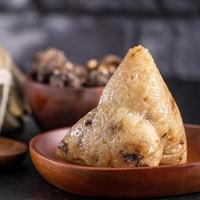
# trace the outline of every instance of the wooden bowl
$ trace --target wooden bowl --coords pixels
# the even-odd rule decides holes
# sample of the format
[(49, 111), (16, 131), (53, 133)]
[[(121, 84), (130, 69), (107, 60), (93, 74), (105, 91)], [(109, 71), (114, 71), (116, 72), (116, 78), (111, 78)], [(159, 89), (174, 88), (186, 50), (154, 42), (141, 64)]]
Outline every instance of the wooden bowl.
[(17, 167), (16, 166), (16, 164), (20, 163), (25, 157), (27, 153), (28, 149), (27, 145), (25, 145), (25, 144), (12, 139), (7, 138), (3, 137), (0, 137), (0, 168), (5, 168), (9, 166)]
[(48, 130), (62, 127), (71, 126), (92, 109), (96, 107), (103, 90), (103, 87), (90, 87), (77, 90), (73, 88), (68, 87), (62, 88), (54, 87), (46, 84), (42, 84), (32, 80), (28, 76), (23, 85), (24, 90), (24, 94), (32, 110), (33, 115), (38, 123), (43, 129)]
[(188, 142), (188, 163), (184, 164), (153, 167), (131, 168), (104, 168), (80, 166), (71, 164), (63, 161), (56, 156), (56, 148), (66, 133), (67, 129), (56, 130), (37, 136), (30, 141), (30, 151), (32, 160), (39, 173), (50, 183), (66, 191), (80, 195), (86, 196), (99, 197), (132, 198), (155, 197), (177, 195), (196, 192), (200, 192), (200, 126), (194, 125), (185, 125)]

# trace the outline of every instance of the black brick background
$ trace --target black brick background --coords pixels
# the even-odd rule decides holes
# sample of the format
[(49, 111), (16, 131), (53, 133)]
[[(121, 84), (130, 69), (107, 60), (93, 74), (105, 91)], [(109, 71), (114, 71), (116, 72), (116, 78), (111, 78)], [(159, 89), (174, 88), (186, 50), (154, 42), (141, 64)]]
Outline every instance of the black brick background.
[(51, 46), (59, 48), (65, 51), (68, 57), (73, 61), (81, 63), (92, 57), (99, 58), (108, 53), (114, 53), (123, 56), (130, 47), (140, 43), (149, 48), (155, 59), (162, 73), (167, 79), (190, 80), (200, 81), (200, 0), (194, 0), (130, 0), (60, 0), (56, 1), (46, 0), (0, 0), (0, 44), (6, 47), (11, 53), (15, 61), (26, 71), (30, 70), (29, 65), (32, 54), (36, 51)]

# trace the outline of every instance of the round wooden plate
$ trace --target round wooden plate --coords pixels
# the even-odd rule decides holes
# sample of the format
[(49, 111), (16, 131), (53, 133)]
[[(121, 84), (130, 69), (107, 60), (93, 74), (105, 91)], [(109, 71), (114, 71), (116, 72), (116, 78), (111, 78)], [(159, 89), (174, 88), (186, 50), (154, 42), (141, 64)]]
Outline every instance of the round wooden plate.
[(30, 141), (30, 151), (32, 160), (39, 173), (50, 183), (66, 191), (77, 194), (86, 196), (97, 197), (137, 198), (150, 197), (155, 197), (177, 195), (196, 192), (200, 192), (200, 126), (194, 125), (185, 125), (188, 142), (188, 163), (184, 164), (153, 167), (131, 168), (102, 168), (81, 166), (75, 165), (62, 161), (56, 154), (56, 148), (66, 133), (67, 129), (56, 130), (37, 136)]
[(0, 137), (0, 167), (6, 167), (10, 165), (15, 164), (21, 161), (22, 161), (26, 154), (28, 150), (28, 148), (25, 144), (12, 139), (7, 138), (3, 137)]

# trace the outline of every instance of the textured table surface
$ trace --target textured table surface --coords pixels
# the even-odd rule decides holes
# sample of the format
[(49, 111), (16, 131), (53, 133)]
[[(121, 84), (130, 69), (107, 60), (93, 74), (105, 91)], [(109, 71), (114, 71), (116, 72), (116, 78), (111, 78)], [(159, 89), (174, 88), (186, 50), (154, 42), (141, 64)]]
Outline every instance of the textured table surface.
[[(90, 198), (77, 196), (60, 190), (46, 182), (37, 172), (33, 166), (29, 158), (27, 158), (27, 159), (20, 168), (13, 170), (4, 172), (0, 172), (0, 200), (73, 200), (79, 200), (90, 199), (92, 200), (96, 198)], [(186, 195), (174, 197), (158, 198), (158, 200), (160, 199), (165, 200), (187, 200), (185, 199), (194, 200), (199, 200), (200, 198), (200, 193), (196, 193), (194, 194)]]
[[(0, 200), (38, 200), (49, 200), (86, 199), (93, 199), (81, 197), (62, 191), (51, 185), (46, 182), (37, 172), (31, 162), (30, 158), (28, 156), (21, 167), (13, 167), (13, 169), (7, 170), (0, 170)], [(185, 122), (200, 124), (200, 117), (199, 119), (200, 108), (199, 104), (200, 100), (200, 83), (196, 82), (188, 82), (182, 83), (180, 82), (168, 81), (168, 84), (182, 112), (183, 118)], [(26, 121), (25, 129), (23, 132), (15, 134), (14, 137), (23, 141), (28, 142), (32, 136), (39, 132), (39, 129), (35, 125), (32, 120), (27, 118)], [(185, 199), (195, 200), (200, 199), (200, 193), (195, 193), (197, 194), (192, 194), (180, 196), (172, 197), (161, 198), (159, 199), (182, 200), (187, 200)]]

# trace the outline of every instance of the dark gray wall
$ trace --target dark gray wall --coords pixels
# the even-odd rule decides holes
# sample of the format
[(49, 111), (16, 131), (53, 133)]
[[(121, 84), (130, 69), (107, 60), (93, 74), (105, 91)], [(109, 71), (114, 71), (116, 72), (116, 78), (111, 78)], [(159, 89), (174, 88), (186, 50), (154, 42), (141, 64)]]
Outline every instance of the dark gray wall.
[(29, 65), (32, 54), (36, 51), (51, 46), (56, 47), (65, 51), (68, 57), (75, 62), (83, 62), (90, 58), (95, 57), (99, 58), (108, 53), (114, 53), (123, 56), (129, 48), (137, 44), (142, 44), (150, 49), (160, 69), (166, 78), (180, 79), (185, 80), (200, 80), (200, 1), (196, 0), (103, 0), (61, 0), (57, 1), (53, 0), (6, 0), (0, 0), (0, 43), (10, 51), (14, 59), (25, 71), (29, 71)]

